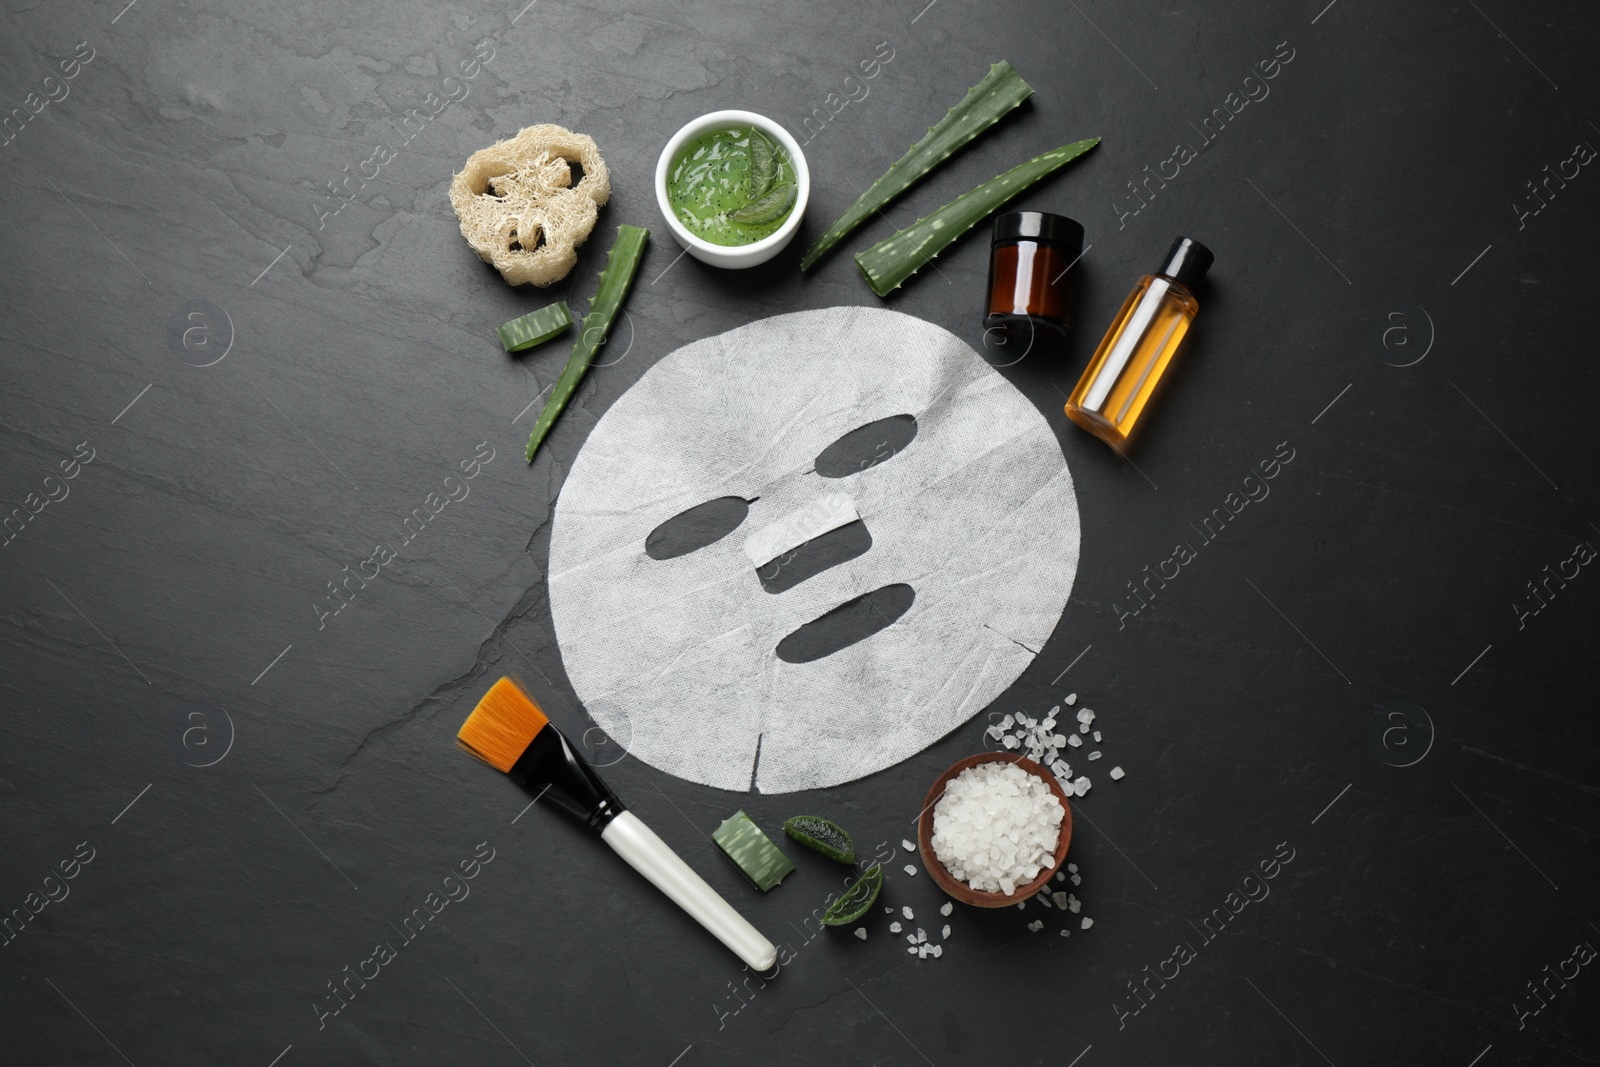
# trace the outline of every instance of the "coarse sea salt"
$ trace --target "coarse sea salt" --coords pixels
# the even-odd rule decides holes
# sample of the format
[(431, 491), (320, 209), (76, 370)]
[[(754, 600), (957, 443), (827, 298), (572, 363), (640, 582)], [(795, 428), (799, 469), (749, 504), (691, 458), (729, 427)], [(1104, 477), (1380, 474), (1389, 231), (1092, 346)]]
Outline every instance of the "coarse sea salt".
[(981, 891), (1011, 893), (1036, 878), (1053, 860), (1064, 815), (1063, 807), (1044, 781), (1009, 762), (985, 762), (966, 769), (949, 781), (935, 806), (932, 842), (935, 853), (952, 876)]
[(1114, 780), (1120, 780), (1125, 776), (1125, 772), (1119, 765), (1112, 768), (1110, 772), (1110, 777)]
[(854, 931), (856, 937), (861, 940), (866, 940), (868, 936), (867, 930), (863, 928), (859, 928)]

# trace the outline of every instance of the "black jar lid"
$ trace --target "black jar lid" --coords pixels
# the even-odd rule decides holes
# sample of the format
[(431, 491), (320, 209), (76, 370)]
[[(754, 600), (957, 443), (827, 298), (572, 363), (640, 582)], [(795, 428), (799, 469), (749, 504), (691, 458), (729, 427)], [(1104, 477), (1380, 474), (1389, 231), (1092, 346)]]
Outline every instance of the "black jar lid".
[(1214, 254), (1203, 245), (1186, 237), (1179, 237), (1172, 245), (1157, 273), (1171, 277), (1191, 289), (1196, 288), (1214, 262)]
[(996, 217), (993, 226), (992, 246), (1008, 241), (1025, 240), (1054, 245), (1076, 255), (1081, 252), (1084, 238), (1084, 226), (1070, 218), (1058, 214), (1030, 211), (1003, 213)]

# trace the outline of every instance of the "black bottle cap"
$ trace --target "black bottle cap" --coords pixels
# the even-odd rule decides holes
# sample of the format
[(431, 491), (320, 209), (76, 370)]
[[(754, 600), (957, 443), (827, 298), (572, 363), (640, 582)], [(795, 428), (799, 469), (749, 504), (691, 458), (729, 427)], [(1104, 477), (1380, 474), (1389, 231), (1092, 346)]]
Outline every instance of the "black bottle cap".
[(992, 245), (1011, 240), (1026, 240), (1055, 245), (1075, 255), (1081, 252), (1084, 238), (1084, 227), (1071, 218), (1056, 214), (1031, 211), (1003, 213), (996, 217), (993, 226)]
[(1173, 278), (1191, 290), (1196, 288), (1214, 262), (1214, 254), (1203, 245), (1187, 237), (1179, 237), (1172, 245), (1157, 273)]

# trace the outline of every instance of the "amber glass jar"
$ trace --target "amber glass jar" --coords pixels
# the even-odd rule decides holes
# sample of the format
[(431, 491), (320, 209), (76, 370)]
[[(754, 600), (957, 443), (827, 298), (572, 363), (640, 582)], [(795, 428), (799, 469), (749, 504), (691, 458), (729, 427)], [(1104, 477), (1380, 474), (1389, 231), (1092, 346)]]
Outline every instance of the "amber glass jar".
[(984, 321), (985, 330), (997, 329), (1018, 338), (1062, 338), (1071, 329), (1077, 285), (1077, 262), (1082, 250), (1084, 230), (1078, 222), (1061, 215), (1027, 211), (998, 215), (993, 224), (988, 302)]

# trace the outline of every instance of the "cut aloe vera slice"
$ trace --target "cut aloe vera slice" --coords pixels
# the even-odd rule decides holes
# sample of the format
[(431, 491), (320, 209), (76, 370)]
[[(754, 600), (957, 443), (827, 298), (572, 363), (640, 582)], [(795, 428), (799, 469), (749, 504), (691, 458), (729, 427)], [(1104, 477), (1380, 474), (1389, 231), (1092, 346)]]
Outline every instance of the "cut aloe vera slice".
[(833, 859), (846, 863), (853, 864), (856, 858), (852, 838), (843, 828), (828, 820), (815, 816), (804, 815), (792, 817), (783, 823), (785, 832), (793, 839)]
[(802, 259), (801, 268), (807, 270), (841, 240), (1019, 104), (1034, 92), (1007, 61), (992, 64), (988, 74), (957, 104), (877, 180), (858, 199), (815, 243)]
[(594, 298), (564, 369), (532, 430), (525, 454), (526, 461), (531, 463), (538, 448), (571, 397), (601, 346), (629, 290), (641, 259), (648, 236), (648, 229), (623, 224), (611, 249)]
[(570, 310), (564, 300), (549, 305), (510, 321), (496, 329), (506, 351), (512, 353), (524, 351), (550, 340), (568, 328), (572, 321)]
[(795, 183), (785, 182), (771, 189), (767, 194), (743, 207), (729, 213), (728, 218), (735, 223), (754, 225), (769, 223), (784, 217), (795, 203), (797, 196), (797, 188)]
[(712, 839), (749, 880), (764, 892), (774, 887), (789, 873), (795, 869), (793, 863), (741, 809), (724, 821), (712, 835)]
[(749, 168), (747, 172), (747, 199), (753, 202), (765, 195), (771, 187), (778, 171), (777, 154), (773, 145), (760, 131), (752, 127), (749, 139)]
[(882, 888), (883, 878), (881, 866), (876, 863), (846, 890), (845, 894), (833, 903), (825, 912), (822, 919), (823, 924), (833, 926), (845, 925), (862, 918), (875, 902)]
[(877, 295), (886, 296), (929, 262), (978, 222), (1046, 176), (1085, 154), (1100, 142), (1100, 138), (1091, 138), (1065, 145), (1040, 155), (982, 184), (881, 242), (854, 256), (859, 268)]

